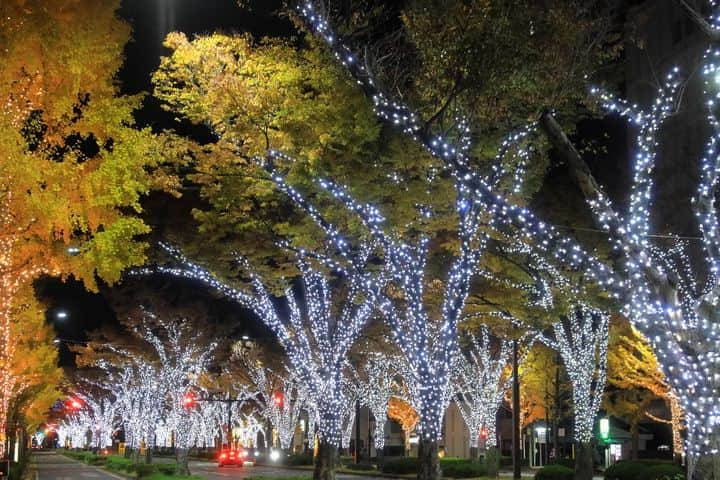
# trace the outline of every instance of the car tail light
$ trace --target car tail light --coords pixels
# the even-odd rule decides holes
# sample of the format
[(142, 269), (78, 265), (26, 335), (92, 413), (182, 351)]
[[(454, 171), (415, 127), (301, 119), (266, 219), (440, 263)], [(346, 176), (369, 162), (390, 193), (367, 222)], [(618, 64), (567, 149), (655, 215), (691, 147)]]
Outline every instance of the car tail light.
[(230, 457), (235, 457), (235, 452), (233, 451), (234, 452), (230, 452)]
[(220, 456), (221, 459), (223, 459), (227, 457), (228, 456), (224, 453), (223, 452)]

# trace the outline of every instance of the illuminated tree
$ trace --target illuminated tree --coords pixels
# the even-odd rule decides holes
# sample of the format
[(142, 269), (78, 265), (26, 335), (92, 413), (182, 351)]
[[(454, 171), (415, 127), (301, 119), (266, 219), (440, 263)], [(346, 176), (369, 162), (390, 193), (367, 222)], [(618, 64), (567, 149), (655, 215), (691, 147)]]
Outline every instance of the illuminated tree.
[(161, 319), (141, 308), (142, 317), (140, 325), (133, 329), (134, 335), (149, 349), (137, 350), (112, 344), (90, 344), (82, 352), (81, 364), (93, 364), (105, 372), (101, 382), (89, 382), (107, 390), (115, 401), (117, 412), (124, 431), (128, 448), (132, 450), (136, 462), (138, 450), (143, 443), (147, 449), (146, 463), (151, 461), (151, 452), (160, 431), (160, 441), (167, 441), (171, 432), (173, 432), (177, 458), (177, 470), (188, 473), (187, 452), (201, 434), (194, 430), (201, 429), (198, 424), (209, 420), (193, 413), (190, 405), (185, 403), (186, 395), (193, 394), (208, 365), (216, 344), (203, 342), (201, 333), (192, 333), (185, 320), (171, 321)]
[[(625, 321), (618, 321), (610, 328), (610, 345), (608, 351), (608, 368), (607, 379), (608, 385), (621, 391), (609, 394), (606, 402), (615, 415), (630, 420), (633, 447), (632, 452), (634, 458), (637, 454), (637, 443), (638, 428), (637, 423), (645, 417), (658, 422), (670, 424), (672, 431), (674, 455), (679, 459), (684, 453), (682, 433), (682, 411), (677, 397), (672, 391), (662, 371), (657, 358), (648, 342), (642, 338), (641, 334)], [(665, 400), (671, 418), (660, 418), (649, 413), (645, 407), (654, 397)], [(635, 393), (628, 394), (638, 400), (630, 406), (623, 393), (628, 390)], [(643, 390), (651, 394), (643, 394)]]
[(279, 442), (279, 447), (284, 450), (289, 450), (302, 412), (306, 405), (307, 399), (301, 382), (289, 372), (275, 373), (253, 359), (249, 359), (243, 362), (246, 369), (245, 375), (250, 379), (250, 389), (253, 393), (248, 395), (256, 406), (259, 415), (270, 423)]
[[(302, 384), (308, 403), (316, 408), (319, 443), (319, 452), (315, 461), (314, 479), (333, 479), (342, 432), (343, 390), (343, 369), (349, 350), (361, 333), (373, 310), (372, 297), (367, 295), (366, 277), (358, 274), (337, 277), (345, 281), (342, 288), (334, 287), (326, 274), (311, 266), (303, 252), (299, 252), (298, 266), (302, 274), (302, 307), (291, 285), (285, 291), (285, 306), (281, 309), (260, 278), (252, 272), (247, 262), (239, 259), (245, 275), (250, 278), (250, 288), (235, 288), (221, 282), (208, 271), (184, 257), (177, 249), (165, 245), (165, 250), (181, 265), (177, 268), (159, 267), (157, 271), (180, 277), (197, 279), (251, 310), (275, 333), (287, 356), (289, 373)], [(366, 259), (370, 251), (365, 247), (359, 257)]]
[(404, 442), (406, 454), (410, 449), (410, 435), (417, 425), (419, 421), (419, 416), (413, 407), (408, 402), (397, 396), (390, 397), (388, 404), (388, 417), (391, 419), (396, 421), (400, 424), (404, 434)]
[[(364, 65), (330, 28), (321, 5), (316, 2), (304, 2), (300, 11), (315, 31), (331, 45), (337, 57), (350, 71), (365, 91), (373, 98), (378, 115), (397, 125), (454, 169), (454, 174), (472, 191), (473, 199), (493, 215), (495, 226), (517, 231), (535, 251), (545, 255), (567, 268), (583, 273), (584, 279), (610, 291), (612, 297), (621, 300), (634, 324), (651, 342), (668, 377), (686, 412), (689, 454), (693, 459), (717, 453), (717, 393), (712, 370), (716, 339), (713, 317), (717, 268), (716, 259), (718, 228), (713, 202), (717, 184), (716, 171), (715, 136), (710, 140), (708, 154), (702, 162), (701, 179), (696, 206), (701, 225), (711, 278), (707, 290), (698, 289), (685, 273), (689, 264), (680, 246), (662, 249), (650, 241), (649, 211), (652, 199), (652, 178), (659, 127), (672, 112), (679, 86), (675, 74), (669, 76), (652, 108), (646, 112), (605, 94), (602, 98), (608, 108), (626, 116), (640, 128), (629, 213), (624, 217), (617, 213), (592, 176), (587, 166), (548, 113), (542, 116), (541, 124), (550, 139), (565, 157), (599, 224), (607, 231), (618, 256), (614, 267), (610, 268), (588, 253), (573, 240), (558, 233), (556, 229), (537, 219), (528, 209), (513, 204), (495, 190), (492, 184), (473, 170), (461, 142), (435, 135), (421, 124), (421, 118), (404, 105), (391, 100), (379, 90)], [(715, 52), (710, 48), (704, 66), (710, 108), (715, 108)], [(715, 115), (711, 112), (710, 123), (716, 125)], [(709, 25), (716, 30), (715, 15)]]
[(488, 327), (482, 327), (478, 335), (470, 336), (470, 348), (461, 354), (454, 380), (456, 391), (459, 395), (455, 401), (470, 433), (470, 447), (472, 456), (476, 457), (479, 451), (481, 432), (485, 434), (487, 448), (493, 449), (497, 448), (496, 424), (498, 411), (502, 403), (511, 381), (507, 368), (512, 350), (512, 340), (499, 340), (497, 346), (492, 343)]
[[(3, 190), (0, 199), (0, 294), (2, 300), (0, 304), (0, 432), (6, 433), (8, 410), (11, 400), (28, 386), (25, 382), (30, 379), (23, 378), (22, 372), (18, 371), (16, 353), (18, 346), (18, 332), (13, 329), (13, 319), (18, 312), (18, 297), (22, 288), (27, 286), (30, 280), (41, 273), (46, 271), (44, 267), (29, 265), (17, 261), (19, 256), (17, 250), (23, 248), (23, 231), (16, 226), (16, 220), (12, 205), (13, 196), (9, 190)], [(6, 445), (3, 441), (0, 445), (0, 456), (5, 452)]]
[[(358, 401), (360, 400), (358, 386), (353, 380), (351, 376), (347, 375), (342, 379), (343, 387), (343, 400), (341, 416), (342, 418), (342, 433), (340, 446), (347, 451), (349, 449), (357, 414), (356, 406)], [(358, 444), (359, 439), (356, 439), (356, 449)]]
[[(468, 195), (469, 191), (458, 182), (457, 187), (458, 238), (460, 251), (452, 263), (444, 288), (444, 294), (439, 318), (431, 319), (429, 308), (425, 303), (426, 269), (430, 238), (422, 234), (417, 242), (408, 243), (396, 235), (385, 232), (382, 228), (384, 218), (375, 207), (355, 201), (346, 189), (322, 178), (318, 184), (358, 217), (373, 240), (372, 246), (382, 251), (384, 266), (382, 274), (366, 278), (363, 288), (377, 297), (376, 304), (384, 316), (403, 357), (403, 373), (411, 401), (420, 414), (420, 478), (439, 476), (438, 443), (443, 415), (452, 397), (451, 371), (457, 354), (457, 325), (460, 320), (473, 272), (484, 245), (484, 237), (478, 233), (478, 212)], [(287, 155), (270, 150), (265, 159), (264, 164), (276, 185), (293, 200), (295, 204), (313, 218), (348, 264), (347, 270), (365, 272), (363, 262), (359, 261), (347, 239), (292, 187), (288, 184), (274, 166), (276, 161), (286, 162), (291, 160)], [(335, 269), (343, 268), (339, 263), (330, 263)], [(361, 252), (366, 252), (367, 246), (361, 244)], [(396, 301), (392, 296), (401, 297), (403, 301)]]
[(87, 413), (89, 421), (88, 427), (93, 431), (93, 446), (99, 448), (104, 448), (112, 445), (112, 435), (118, 427), (117, 414), (117, 408), (115, 402), (107, 396), (97, 397), (99, 396), (80, 395), (82, 406), (82, 411)]
[(560, 354), (572, 386), (574, 419), (573, 433), (577, 446), (575, 468), (576, 479), (591, 479), (593, 472), (592, 438), (594, 422), (602, 401), (606, 378), (609, 320), (606, 314), (581, 304), (574, 313), (573, 311), (553, 325), (553, 337), (541, 336), (541, 340)]
[[(9, 401), (20, 396), (24, 407), (41, 407), (49, 398), (59, 375), (47, 375), (45, 387), (14, 378), (9, 373), (25, 362), (9, 327), (14, 309), (23, 308), (17, 301), (18, 288), (28, 287), (39, 274), (73, 276), (83, 281), (87, 287), (95, 290), (97, 277), (111, 284), (119, 279), (123, 268), (144, 263), (145, 242), (139, 237), (148, 233), (149, 227), (140, 217), (140, 198), (152, 189), (174, 190), (177, 180), (159, 170), (165, 158), (171, 158), (179, 151), (166, 145), (166, 137), (153, 134), (150, 128), (136, 129), (133, 113), (141, 104), (141, 96), (120, 96), (116, 75), (122, 63), (124, 44), (129, 40), (130, 26), (115, 15), (120, 1), (103, 2), (54, 0), (31, 5), (21, 0), (12, 0), (0, 3), (0, 64), (0, 104), (4, 105), (0, 123), (0, 296), (0, 428), (4, 432)], [(38, 345), (36, 349), (47, 351), (47, 346)]]
[(378, 455), (382, 455), (385, 437), (385, 425), (387, 421), (388, 404), (392, 396), (397, 394), (398, 388), (396, 377), (398, 373), (397, 363), (400, 359), (382, 352), (369, 352), (363, 355), (364, 359), (360, 373), (356, 369), (351, 369), (352, 381), (356, 385), (358, 398), (362, 404), (368, 407), (375, 420), (375, 426), (373, 441)]

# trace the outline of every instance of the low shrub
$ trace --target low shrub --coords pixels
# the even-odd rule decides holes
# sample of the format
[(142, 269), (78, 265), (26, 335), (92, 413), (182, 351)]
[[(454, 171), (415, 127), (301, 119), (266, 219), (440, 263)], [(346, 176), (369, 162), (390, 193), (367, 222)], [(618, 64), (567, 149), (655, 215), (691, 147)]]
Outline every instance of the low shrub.
[(685, 479), (685, 473), (683, 468), (677, 465), (668, 463), (657, 464), (648, 466), (645, 471), (639, 479), (640, 480), (666, 480)]
[(445, 477), (458, 478), (471, 478), (483, 476), (487, 475), (487, 469), (486, 465), (480, 462), (467, 459), (451, 458), (444, 458), (439, 461), (443, 476)]
[(304, 454), (292, 455), (285, 459), (285, 463), (288, 465), (294, 466), (313, 465), (313, 453), (302, 453)]
[(128, 472), (129, 473), (134, 471), (134, 466), (131, 459), (116, 455), (107, 456), (107, 460), (105, 466), (108, 470), (124, 472)]
[(571, 458), (559, 458), (555, 460), (551, 463), (554, 464), (561, 465), (574, 470), (575, 466), (575, 460)]
[[(500, 466), (504, 468), (511, 468), (513, 465), (513, 461), (512, 456), (501, 456), (500, 461)], [(528, 467), (529, 465), (529, 459), (527, 458), (522, 458), (521, 461), (521, 466)]]
[(350, 463), (345, 465), (344, 466), (344, 467), (350, 470), (361, 471), (371, 471), (375, 469), (373, 465), (368, 463), (360, 463), (358, 464)]
[(624, 461), (624, 460), (616, 463), (605, 469), (604, 474), (604, 480), (639, 480), (648, 467), (648, 464), (634, 461)]
[(389, 460), (384, 460), (381, 472), (391, 474), (404, 474), (417, 473), (418, 469), (418, 459), (415, 457), (403, 457), (395, 459)]
[(163, 474), (170, 475), (174, 475), (176, 471), (177, 468), (175, 463), (164, 463), (160, 464), (156, 464), (155, 466), (158, 472)]
[(90, 465), (101, 466), (105, 465), (107, 462), (107, 458), (106, 456), (89, 453), (86, 453), (83, 460), (86, 464)]
[(158, 470), (157, 465), (151, 464), (136, 464), (135, 467), (135, 471), (138, 479), (144, 479), (152, 475), (152, 474), (159, 473)]
[(574, 480), (574, 470), (563, 465), (557, 464), (551, 464), (543, 467), (535, 474), (534, 479), (537, 480)]

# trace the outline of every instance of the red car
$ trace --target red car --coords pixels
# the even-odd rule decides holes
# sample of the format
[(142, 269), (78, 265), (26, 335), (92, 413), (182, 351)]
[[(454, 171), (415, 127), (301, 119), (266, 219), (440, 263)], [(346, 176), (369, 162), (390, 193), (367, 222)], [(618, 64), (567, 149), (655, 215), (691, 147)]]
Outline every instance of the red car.
[(223, 467), (229, 465), (242, 466), (247, 456), (247, 452), (243, 449), (240, 450), (224, 449), (220, 453), (218, 459), (218, 463), (219, 467)]

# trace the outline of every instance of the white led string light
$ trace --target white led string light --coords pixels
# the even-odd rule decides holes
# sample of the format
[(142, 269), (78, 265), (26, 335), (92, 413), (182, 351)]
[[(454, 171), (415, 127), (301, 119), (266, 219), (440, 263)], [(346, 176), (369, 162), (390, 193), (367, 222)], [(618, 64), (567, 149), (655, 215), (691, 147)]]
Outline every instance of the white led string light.
[[(718, 93), (718, 67), (715, 62), (720, 52), (714, 45), (707, 51), (703, 65), (706, 101), (710, 110), (709, 121), (715, 132), (701, 163), (701, 179), (695, 204), (711, 275), (702, 295), (688, 299), (679, 297), (688, 293), (676, 290), (673, 277), (683, 270), (668, 260), (659, 260), (648, 239), (652, 182), (658, 128), (671, 111), (677, 89), (675, 74), (671, 72), (652, 109), (646, 113), (626, 103), (605, 97), (608, 108), (631, 117), (645, 135), (639, 135), (631, 198), (631, 212), (625, 221), (616, 213), (607, 197), (593, 184), (595, 191), (589, 200), (597, 221), (608, 233), (613, 244), (622, 255), (621, 266), (615, 272), (589, 255), (571, 239), (562, 237), (551, 227), (539, 221), (527, 210), (509, 203), (469, 169), (461, 150), (441, 138), (434, 138), (422, 129), (420, 119), (406, 107), (390, 100), (377, 89), (362, 64), (333, 34), (317, 2), (307, 1), (299, 9), (314, 31), (329, 43), (335, 54), (374, 101), (378, 116), (401, 128), (426, 147), (434, 155), (453, 167), (459, 177), (471, 185), (476, 201), (486, 203), (486, 211), (497, 217), (496, 227), (515, 227), (520, 236), (535, 249), (567, 266), (586, 273), (585, 277), (610, 291), (612, 295), (624, 302), (630, 318), (652, 343), (660, 361), (687, 414), (688, 452), (692, 458), (718, 453), (717, 435), (720, 416), (718, 388), (720, 354), (717, 354), (718, 328), (714, 319), (718, 300), (718, 221), (713, 202), (717, 188), (718, 156), (716, 149), (718, 141), (718, 123), (714, 114)], [(712, 1), (713, 13), (709, 20), (712, 30), (720, 31), (720, 16), (717, 11), (717, 2)]]
[(468, 429), (470, 437), (469, 444), (471, 448), (478, 448), (481, 431), (484, 427), (486, 435), (486, 447), (497, 447), (496, 423), (497, 414), (512, 380), (506, 373), (510, 358), (513, 342), (509, 340), (498, 340), (497, 345), (493, 344), (487, 326), (482, 326), (478, 335), (469, 336), (471, 344), (469, 350), (459, 356), (458, 366), (453, 379), (458, 396), (455, 402)]
[(245, 259), (237, 258), (253, 286), (246, 290), (234, 288), (220, 281), (207, 270), (189, 260), (176, 249), (164, 244), (165, 249), (181, 266), (176, 268), (162, 267), (138, 272), (146, 274), (157, 272), (199, 280), (223, 294), (250, 309), (275, 333), (288, 358), (288, 369), (303, 385), (309, 401), (317, 410), (318, 434), (321, 440), (336, 446), (340, 445), (342, 425), (341, 411), (343, 402), (342, 371), (349, 349), (357, 339), (373, 311), (373, 300), (366, 295), (370, 290), (365, 277), (353, 274), (345, 275), (346, 292), (334, 292), (329, 279), (322, 273), (310, 266), (302, 251), (298, 259), (303, 287), (303, 304), (305, 308), (301, 308), (292, 287), (287, 288), (284, 297), (287, 309), (277, 309), (273, 298), (259, 277), (253, 273)]
[(385, 425), (387, 421), (388, 404), (392, 396), (397, 395), (398, 391), (398, 386), (395, 379), (398, 374), (397, 364), (400, 360), (383, 352), (378, 351), (365, 354), (361, 372), (351, 369), (352, 380), (356, 387), (361, 404), (367, 406), (375, 419), (375, 426), (373, 438), (373, 444), (377, 451), (381, 452), (384, 447), (385, 433)]
[(539, 336), (541, 341), (560, 354), (572, 386), (574, 422), (574, 439), (581, 443), (589, 443), (592, 439), (594, 422), (602, 400), (606, 378), (609, 319), (606, 314), (585, 305), (579, 305), (576, 311), (569, 314), (562, 320), (553, 324), (553, 337)]
[[(143, 323), (135, 329), (136, 334), (152, 347), (150, 357), (109, 344), (104, 347), (119, 359), (112, 362), (101, 358), (96, 365), (106, 373), (103, 383), (92, 382), (109, 393), (102, 401), (87, 401), (80, 409), (83, 415), (87, 415), (90, 423), (86, 427), (92, 428), (94, 418), (98, 418), (97, 409), (112, 402), (112, 428), (122, 426), (125, 433), (126, 444), (133, 449), (139, 449), (142, 443), (146, 448), (153, 449), (156, 438), (160, 446), (168, 446), (172, 434), (176, 448), (187, 449), (194, 445), (198, 438), (205, 436), (200, 433), (208, 419), (187, 408), (184, 399), (189, 392), (200, 390), (197, 383), (207, 367), (217, 344), (203, 344), (198, 334), (190, 334), (186, 327), (156, 318), (152, 313), (144, 311)], [(103, 429), (106, 437), (110, 420), (106, 418)]]
[(302, 412), (308, 402), (307, 393), (303, 387), (303, 383), (289, 372), (282, 375), (273, 372), (252, 359), (248, 358), (243, 361), (245, 372), (250, 381), (250, 387), (255, 393), (250, 397), (259, 415), (269, 422), (276, 434), (281, 448), (286, 450), (290, 448), (292, 440)]

